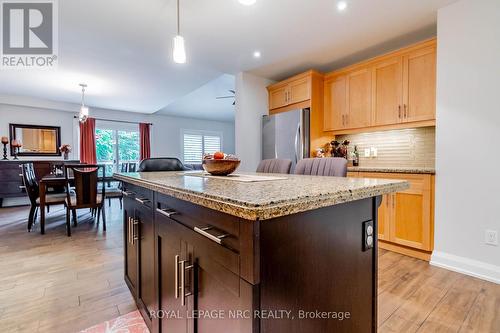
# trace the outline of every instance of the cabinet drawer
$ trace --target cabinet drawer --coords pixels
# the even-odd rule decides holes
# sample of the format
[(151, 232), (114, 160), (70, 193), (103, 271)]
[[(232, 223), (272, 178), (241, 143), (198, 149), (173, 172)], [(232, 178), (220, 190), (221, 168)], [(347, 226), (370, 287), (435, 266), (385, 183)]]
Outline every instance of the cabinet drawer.
[(208, 259), (215, 264), (206, 263), (213, 268), (219, 265), (229, 271), (239, 276), (240, 258), (239, 254), (235, 251), (219, 244), (196, 232), (190, 227), (172, 218), (169, 218), (162, 214), (156, 211), (155, 218), (158, 230), (160, 230), (162, 234), (166, 235), (166, 241), (177, 243), (183, 241), (195, 245), (198, 259), (199, 257), (200, 264), (204, 264)]
[(137, 186), (126, 183), (123, 183), (123, 188), (124, 196), (134, 200), (139, 204), (143, 205), (147, 207), (152, 208), (153, 206), (153, 192), (147, 189)]
[(14, 196), (21, 196), (25, 194), (22, 181), (16, 181), (4, 181), (0, 182), (0, 194), (4, 194)]
[[(159, 215), (163, 212), (175, 212), (171, 214), (170, 218), (184, 225), (194, 231), (196, 229), (201, 234), (205, 234), (205, 238), (209, 239), (213, 236), (228, 235), (220, 239), (221, 245), (238, 252), (240, 248), (239, 241), (240, 219), (220, 212), (177, 199), (167, 195), (157, 194), (155, 209)], [(213, 228), (206, 230), (200, 230), (209, 227)], [(215, 240), (210, 240), (216, 244)]]
[(11, 168), (2, 168), (0, 174), (0, 181), (17, 181), (22, 182), (22, 169), (18, 167), (15, 167)]

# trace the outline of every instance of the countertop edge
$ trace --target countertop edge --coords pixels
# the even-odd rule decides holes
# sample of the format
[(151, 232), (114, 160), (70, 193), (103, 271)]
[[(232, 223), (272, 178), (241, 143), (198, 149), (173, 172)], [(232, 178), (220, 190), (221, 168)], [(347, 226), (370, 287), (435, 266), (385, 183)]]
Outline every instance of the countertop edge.
[(238, 217), (248, 220), (265, 220), (303, 212), (349, 202), (405, 190), (409, 188), (409, 183), (404, 181), (390, 184), (367, 187), (354, 193), (350, 190), (346, 191), (340, 191), (334, 194), (302, 198), (284, 203), (279, 203), (263, 206), (246, 206), (235, 203), (222, 200), (211, 196), (171, 187), (165, 185), (161, 185), (131, 177), (117, 174), (113, 175), (115, 179), (139, 186), (186, 201), (208, 208), (216, 210)]
[(386, 167), (356, 167), (350, 166), (352, 167), (348, 167), (348, 172), (360, 172), (383, 173), (390, 173), (413, 174), (426, 174), (435, 175), (436, 173), (435, 169), (429, 168), (406, 168), (390, 167), (384, 168)]

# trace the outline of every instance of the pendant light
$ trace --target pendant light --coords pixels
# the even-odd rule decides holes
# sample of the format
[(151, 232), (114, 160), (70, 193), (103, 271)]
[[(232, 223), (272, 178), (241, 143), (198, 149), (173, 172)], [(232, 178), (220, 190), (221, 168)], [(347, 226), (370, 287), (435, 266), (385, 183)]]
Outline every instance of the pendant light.
[(180, 17), (179, 0), (177, 0), (177, 35), (174, 37), (173, 42), (173, 59), (175, 63), (182, 64), (186, 63), (186, 55), (184, 39), (180, 34)]
[(82, 89), (82, 94), (80, 111), (79, 116), (79, 121), (82, 123), (86, 122), (87, 119), (89, 115), (89, 109), (86, 105), (85, 107), (85, 99), (84, 101), (85, 95), (85, 89), (87, 86), (86, 84), (82, 83), (78, 85), (80, 85)]

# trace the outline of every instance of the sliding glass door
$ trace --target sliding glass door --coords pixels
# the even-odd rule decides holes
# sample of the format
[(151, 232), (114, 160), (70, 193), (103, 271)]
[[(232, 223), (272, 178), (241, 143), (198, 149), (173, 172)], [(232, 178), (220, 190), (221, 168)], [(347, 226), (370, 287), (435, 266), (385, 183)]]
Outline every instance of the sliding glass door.
[(139, 159), (140, 150), (139, 145), (139, 132), (134, 130), (120, 130), (100, 127), (96, 127), (96, 144), (97, 160), (99, 164), (104, 164), (106, 167), (106, 175), (111, 176), (114, 172), (118, 172), (122, 170), (122, 164), (137, 163)]

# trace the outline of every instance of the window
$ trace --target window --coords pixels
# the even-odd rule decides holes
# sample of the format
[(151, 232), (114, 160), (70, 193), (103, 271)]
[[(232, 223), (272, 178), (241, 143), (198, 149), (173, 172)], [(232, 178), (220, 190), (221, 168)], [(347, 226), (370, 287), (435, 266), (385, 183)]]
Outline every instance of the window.
[(203, 158), (204, 154), (212, 154), (217, 151), (221, 151), (222, 138), (222, 134), (218, 133), (207, 132), (191, 131), (183, 131), (183, 155), (184, 163), (193, 164), (197, 163), (201, 163)]
[(139, 160), (140, 149), (139, 144), (139, 134), (138, 130), (130, 129), (121, 130), (119, 129), (113, 129), (117, 125), (107, 124), (98, 124), (96, 127), (96, 150), (98, 163), (106, 165), (106, 176), (112, 176), (113, 172), (120, 171), (122, 163), (137, 163)]

